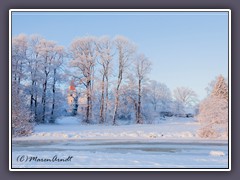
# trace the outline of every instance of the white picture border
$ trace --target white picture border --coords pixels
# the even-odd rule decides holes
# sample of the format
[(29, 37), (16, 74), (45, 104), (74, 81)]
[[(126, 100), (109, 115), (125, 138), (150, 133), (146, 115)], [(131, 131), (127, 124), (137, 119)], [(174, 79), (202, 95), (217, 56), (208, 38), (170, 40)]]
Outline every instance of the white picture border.
[[(9, 12), (9, 171), (231, 171), (231, 10), (229, 9), (10, 9)], [(180, 169), (174, 169), (176, 168), (168, 169), (162, 168), (156, 169), (157, 168), (151, 169), (152, 168), (140, 169), (136, 168), (136, 169), (131, 168), (121, 169), (110, 169), (106, 168), (102, 169), (77, 169), (66, 168), (68, 169), (60, 168), (62, 169), (54, 168), (45, 169), (37, 168), (33, 169), (29, 168), (21, 168), (23, 169), (12, 168), (12, 145), (11, 122), (11, 58), (12, 26), (12, 12), (46, 12), (51, 12), (90, 12), (88, 11), (95, 12), (141, 12), (197, 12), (228, 12), (228, 76), (229, 82), (228, 80), (229, 90), (229, 122), (228, 151), (228, 169), (215, 168), (203, 169), (188, 168)]]

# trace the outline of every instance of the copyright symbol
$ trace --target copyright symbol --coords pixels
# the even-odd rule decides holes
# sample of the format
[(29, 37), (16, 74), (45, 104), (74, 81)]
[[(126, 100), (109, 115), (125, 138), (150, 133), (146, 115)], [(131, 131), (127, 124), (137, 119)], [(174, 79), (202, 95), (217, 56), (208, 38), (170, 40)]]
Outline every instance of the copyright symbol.
[(23, 155), (19, 155), (17, 158), (18, 163), (19, 162), (22, 162), (27, 161), (28, 157), (27, 159), (27, 156)]

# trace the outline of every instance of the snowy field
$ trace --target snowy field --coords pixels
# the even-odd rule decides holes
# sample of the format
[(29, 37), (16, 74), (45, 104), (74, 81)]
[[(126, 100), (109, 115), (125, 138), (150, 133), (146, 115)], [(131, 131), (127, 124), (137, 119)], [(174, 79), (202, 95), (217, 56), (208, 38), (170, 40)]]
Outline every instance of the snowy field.
[[(164, 120), (158, 121), (158, 124), (141, 124), (121, 125), (117, 126), (107, 125), (98, 125), (100, 124), (92, 125), (82, 125), (76, 117), (66, 117), (58, 120), (56, 124), (52, 125), (46, 124), (39, 125), (35, 127), (34, 133), (30, 136), (26, 137), (14, 138), (14, 140), (60, 140), (64, 139), (68, 140), (81, 139), (146, 139), (169, 140), (200, 140), (198, 141), (206, 140), (197, 136), (197, 131), (201, 125), (192, 118), (171, 118)], [(227, 140), (227, 137), (220, 137), (219, 140)], [(119, 123), (124, 124), (124, 121)]]
[[(226, 137), (221, 137), (217, 139), (202, 139), (197, 136), (196, 132), (200, 125), (191, 118), (173, 118), (167, 119), (156, 124), (132, 125), (121, 125), (117, 126), (105, 125), (82, 125), (77, 118), (71, 117), (66, 117), (58, 120), (57, 124), (53, 125), (39, 125), (35, 127), (35, 131), (31, 136), (18, 138), (13, 138), (12, 153), (12, 167), (15, 168), (228, 168), (228, 146)], [(58, 159), (65, 159), (65, 162), (58, 162)]]

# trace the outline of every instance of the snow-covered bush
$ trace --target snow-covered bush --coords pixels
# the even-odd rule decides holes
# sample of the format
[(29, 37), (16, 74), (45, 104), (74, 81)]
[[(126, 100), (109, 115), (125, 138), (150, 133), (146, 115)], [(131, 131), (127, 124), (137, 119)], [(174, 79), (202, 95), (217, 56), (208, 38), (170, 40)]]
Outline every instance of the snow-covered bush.
[(211, 138), (219, 136), (218, 135), (216, 131), (210, 126), (207, 125), (199, 129), (198, 134), (200, 137), (205, 138)]
[(15, 136), (24, 136), (29, 134), (32, 133), (33, 127), (33, 122), (32, 124), (33, 119), (29, 110), (25, 105), (24, 102), (23, 95), (19, 94), (21, 93), (16, 91), (18, 90), (14, 84), (12, 87), (12, 135)]
[(214, 97), (211, 96), (202, 102), (200, 106), (200, 111), (198, 117), (199, 122), (203, 123), (216, 124), (220, 124), (227, 123), (228, 117), (228, 104), (226, 100), (220, 98)]
[(198, 121), (200, 122), (202, 126), (198, 133), (200, 137), (206, 138), (211, 137), (215, 137), (220, 136), (223, 132), (223, 134), (227, 134), (228, 128), (228, 89), (224, 79), (222, 76), (219, 76), (218, 79), (210, 96), (207, 97), (200, 105), (199, 109), (199, 113), (197, 117)]

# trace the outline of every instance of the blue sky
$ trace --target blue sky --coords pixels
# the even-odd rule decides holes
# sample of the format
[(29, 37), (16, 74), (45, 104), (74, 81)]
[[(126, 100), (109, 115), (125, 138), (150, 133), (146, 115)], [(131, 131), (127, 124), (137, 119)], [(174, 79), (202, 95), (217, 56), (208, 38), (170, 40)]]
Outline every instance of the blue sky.
[(39, 34), (49, 40), (55, 41), (62, 45), (68, 47), (74, 38), (89, 35), (101, 36), (102, 35), (108, 35), (113, 38), (116, 35), (124, 35), (136, 43), (140, 52), (142, 52), (151, 60), (153, 65), (149, 78), (164, 83), (172, 90), (180, 86), (188, 87), (194, 90), (198, 94), (199, 99), (203, 99), (206, 95), (205, 89), (209, 82), (214, 79), (217, 75), (221, 74), (226, 77), (228, 76), (228, 16), (227, 12), (136, 12), (134, 13), (128, 12), (56, 12), (52, 13), (48, 12), (14, 12), (12, 16), (12, 36), (22, 33), (29, 34)]

